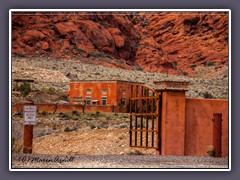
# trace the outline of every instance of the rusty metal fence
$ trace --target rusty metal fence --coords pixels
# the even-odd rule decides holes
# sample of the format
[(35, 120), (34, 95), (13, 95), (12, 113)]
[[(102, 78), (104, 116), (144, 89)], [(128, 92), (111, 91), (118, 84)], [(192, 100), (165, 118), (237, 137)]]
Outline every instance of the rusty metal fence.
[(129, 143), (130, 147), (149, 148), (153, 148), (160, 152), (161, 146), (161, 131), (160, 133), (161, 125), (161, 116), (160, 112), (161, 106), (161, 94), (146, 86), (142, 85), (132, 85), (131, 89), (130, 108), (130, 128), (129, 132), (130, 136), (130, 141)]

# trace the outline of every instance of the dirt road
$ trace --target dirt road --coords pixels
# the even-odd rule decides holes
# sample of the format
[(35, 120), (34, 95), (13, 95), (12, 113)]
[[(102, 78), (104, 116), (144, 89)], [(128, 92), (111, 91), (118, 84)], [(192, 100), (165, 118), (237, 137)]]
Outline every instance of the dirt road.
[(73, 169), (77, 168), (81, 169), (90, 168), (143, 168), (164, 169), (169, 168), (173, 169), (178, 168), (184, 169), (185, 168), (196, 168), (200, 169), (204, 168), (213, 168), (228, 169), (228, 158), (195, 157), (185, 156), (168, 156), (146, 155), (92, 155), (52, 155), (30, 155), (16, 154), (12, 156), (12, 168), (73, 168)]

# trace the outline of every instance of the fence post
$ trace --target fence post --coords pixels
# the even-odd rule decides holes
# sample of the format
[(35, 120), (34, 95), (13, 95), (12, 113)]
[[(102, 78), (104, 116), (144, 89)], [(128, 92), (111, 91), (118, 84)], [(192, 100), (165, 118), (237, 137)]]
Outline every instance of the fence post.
[(32, 148), (33, 132), (33, 125), (24, 125), (24, 140), (23, 153), (30, 154), (32, 153)]
[[(25, 115), (25, 105), (34, 105), (34, 103), (27, 103), (23, 106), (24, 118), (24, 136), (23, 149), (23, 153), (30, 154), (32, 153), (32, 149), (33, 133), (33, 124), (36, 122), (36, 115), (35, 113), (35, 117), (32, 117), (32, 121), (33, 119), (35, 122), (29, 123), (27, 123), (25, 122), (28, 115)], [(34, 116), (33, 115), (32, 113), (31, 116)]]

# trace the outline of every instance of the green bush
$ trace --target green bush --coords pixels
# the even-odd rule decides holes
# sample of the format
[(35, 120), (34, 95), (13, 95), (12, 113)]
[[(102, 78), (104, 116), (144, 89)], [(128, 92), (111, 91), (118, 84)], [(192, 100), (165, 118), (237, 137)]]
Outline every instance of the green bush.
[(23, 112), (21, 111), (14, 114), (15, 117), (23, 118)]
[(77, 130), (77, 128), (75, 127), (66, 127), (64, 130), (64, 132), (69, 132)]
[(21, 91), (20, 92), (24, 97), (30, 94), (31, 90), (30, 83), (26, 82), (24, 82), (19, 86), (17, 86), (13, 88), (17, 91)]
[(73, 110), (72, 113), (73, 115), (80, 116), (80, 114), (77, 110)]
[(49, 113), (47, 111), (43, 111), (41, 114), (44, 116), (48, 115)]
[(51, 87), (49, 88), (45, 88), (44, 87), (43, 92), (47, 94), (52, 95), (56, 94), (56, 92), (55, 88)]
[(207, 92), (206, 91), (203, 95), (204, 98), (212, 99), (213, 98), (212, 94), (211, 94)]
[(99, 112), (101, 111), (96, 111), (96, 117), (99, 117), (101, 113)]

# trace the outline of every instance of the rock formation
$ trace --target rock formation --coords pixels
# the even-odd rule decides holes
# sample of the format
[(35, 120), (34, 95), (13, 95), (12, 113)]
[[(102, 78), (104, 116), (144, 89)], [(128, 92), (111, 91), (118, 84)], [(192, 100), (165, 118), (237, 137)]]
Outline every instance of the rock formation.
[(73, 59), (89, 63), (100, 64), (112, 67), (120, 67), (128, 69), (141, 69), (147, 72), (161, 72), (175, 74), (188, 75), (193, 74), (195, 67), (203, 66), (202, 67), (214, 66), (216, 71), (224, 66), (228, 65), (228, 14), (224, 12), (131, 12), (127, 13), (117, 12), (113, 13), (97, 12), (65, 12), (61, 13), (53, 12), (32, 12), (27, 13), (14, 12), (12, 15), (12, 52), (14, 56), (43, 58), (60, 59)]

